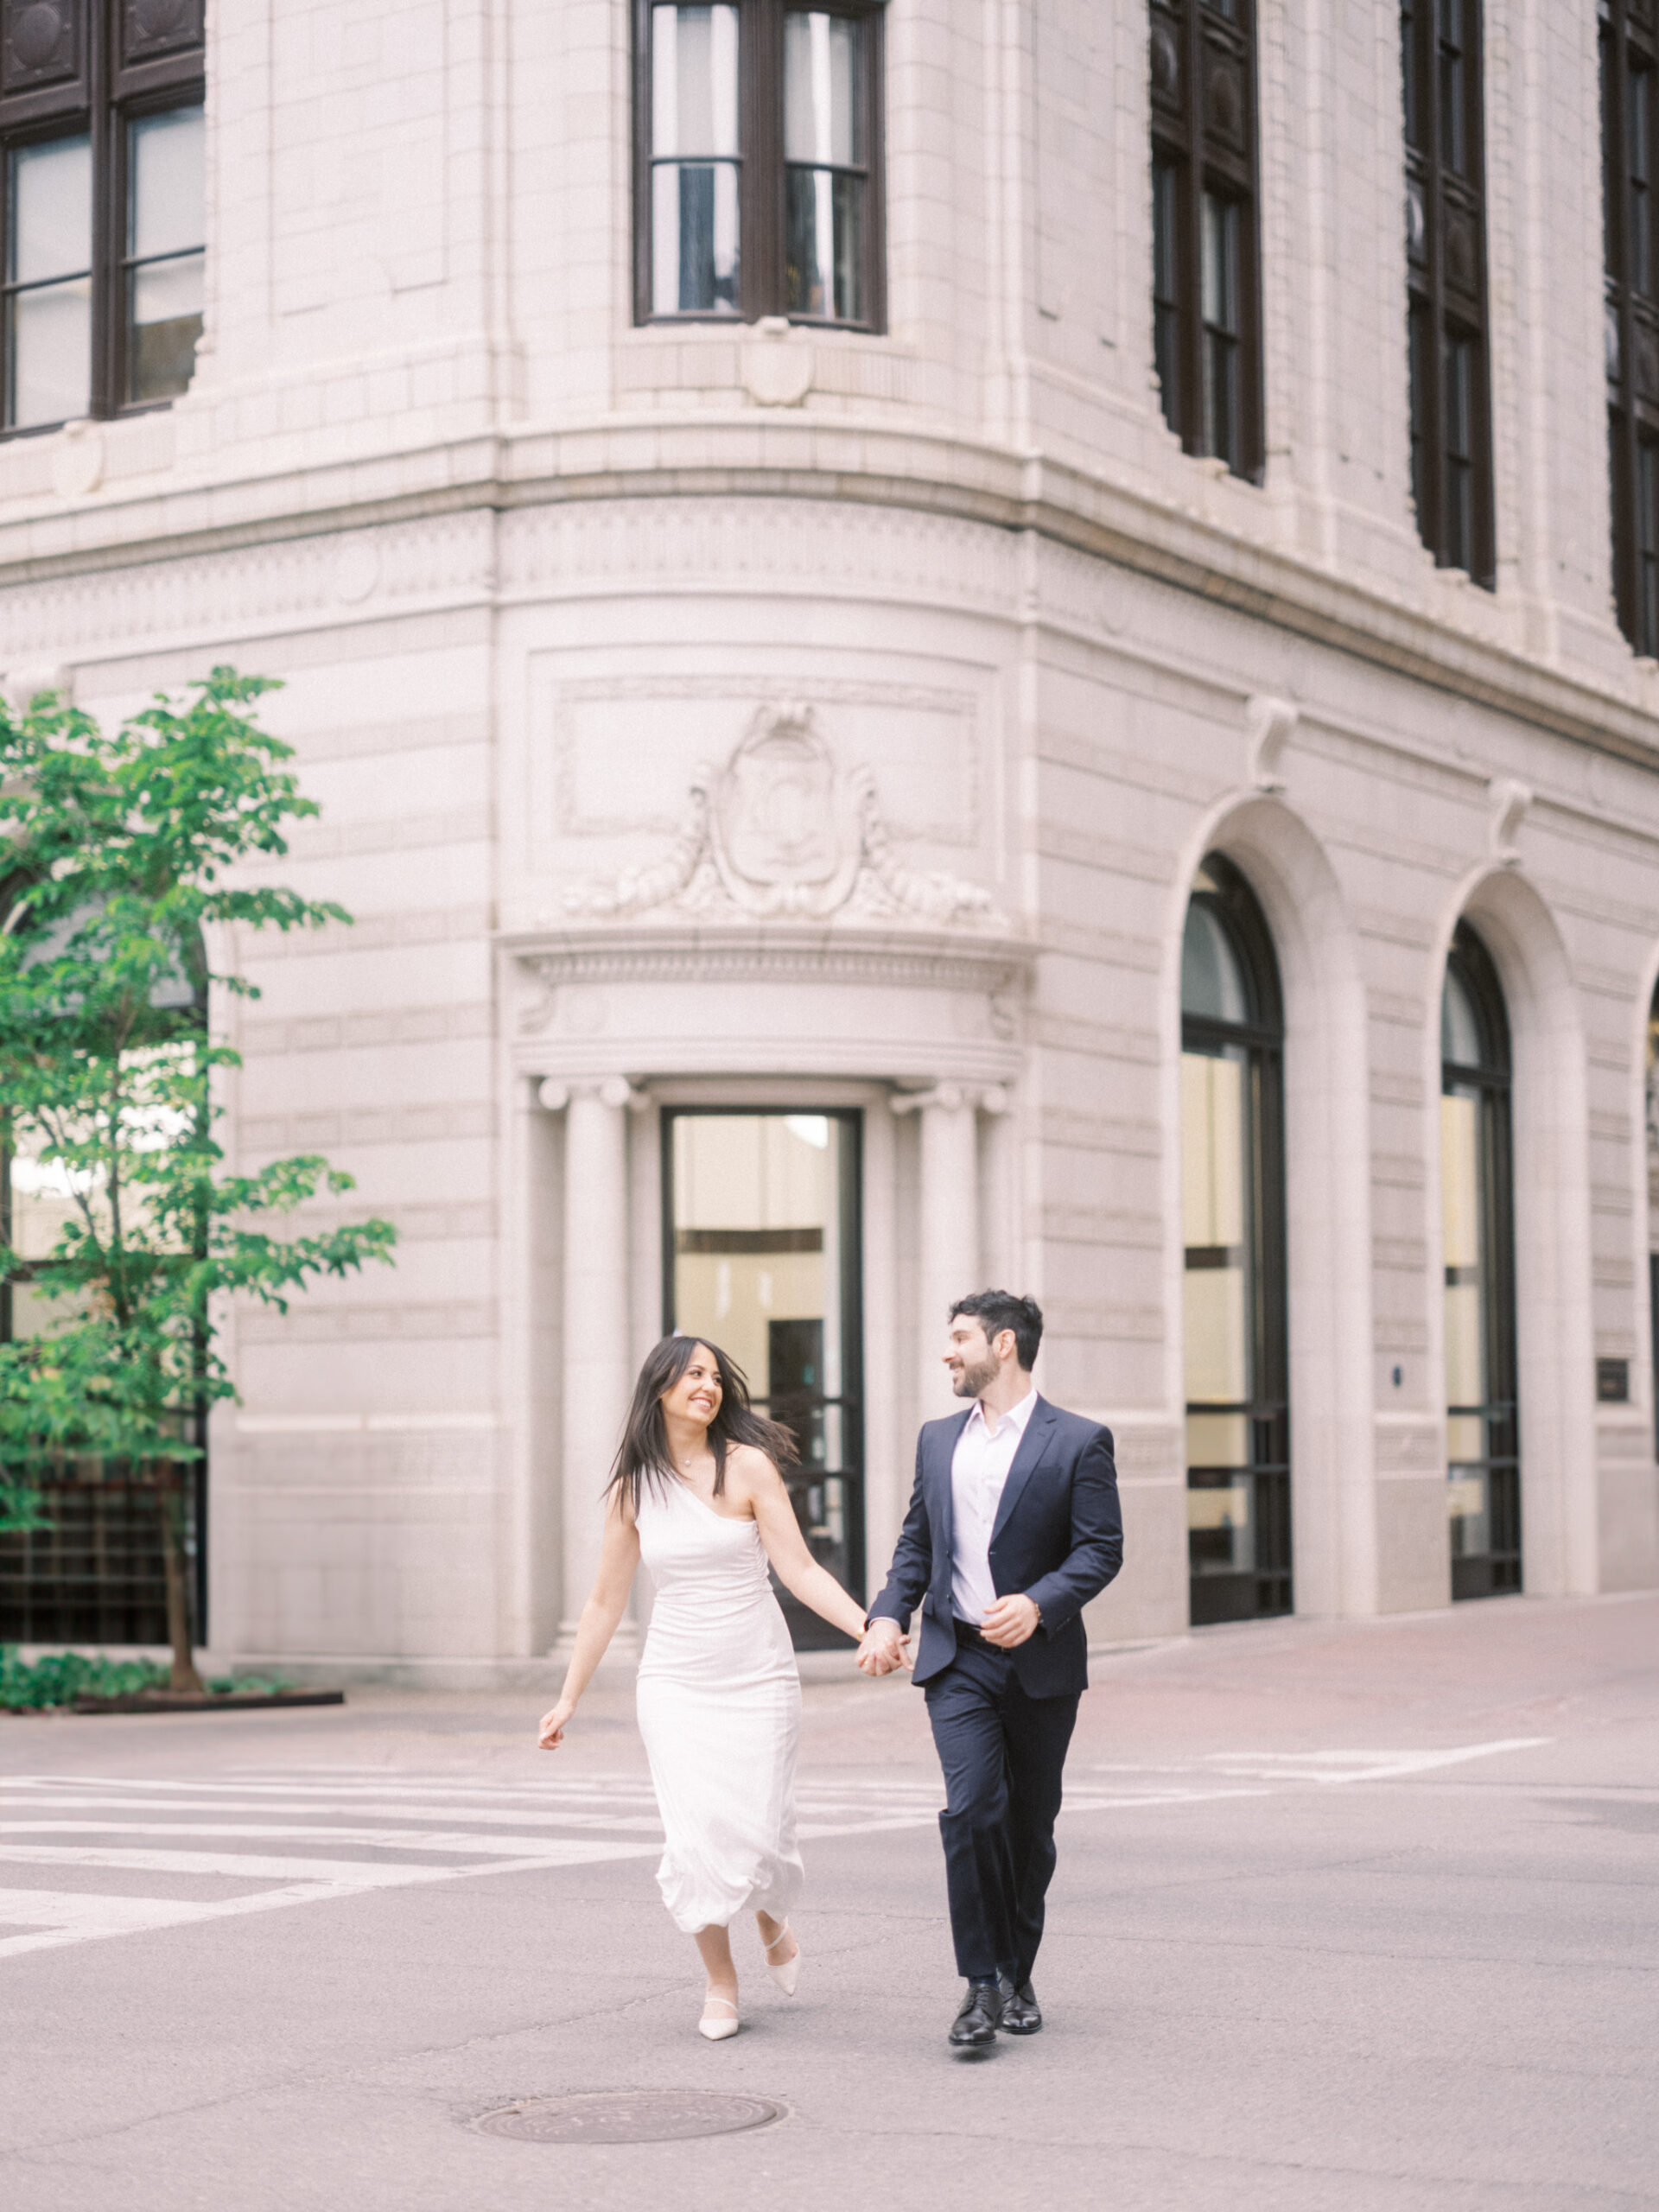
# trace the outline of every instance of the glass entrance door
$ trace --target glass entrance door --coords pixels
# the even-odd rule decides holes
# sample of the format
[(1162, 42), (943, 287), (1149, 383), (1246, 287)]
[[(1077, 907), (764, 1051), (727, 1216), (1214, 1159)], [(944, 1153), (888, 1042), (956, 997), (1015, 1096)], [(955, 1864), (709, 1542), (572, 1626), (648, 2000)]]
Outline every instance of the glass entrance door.
[[(792, 1432), (801, 1463), (785, 1473), (798, 1517), (814, 1556), (862, 1603), (864, 1595), (858, 1113), (823, 1113), (685, 1109), (664, 1113), (664, 1329), (707, 1336), (744, 1369), (756, 1408)], [(798, 1649), (840, 1647), (846, 1639), (779, 1591)]]

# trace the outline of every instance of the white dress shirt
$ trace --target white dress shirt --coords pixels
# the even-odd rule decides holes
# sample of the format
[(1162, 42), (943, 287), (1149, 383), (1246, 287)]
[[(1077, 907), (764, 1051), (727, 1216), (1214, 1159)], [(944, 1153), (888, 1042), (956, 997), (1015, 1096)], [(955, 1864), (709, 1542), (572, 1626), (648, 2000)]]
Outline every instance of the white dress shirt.
[(952, 1607), (956, 1616), (977, 1628), (984, 1614), (998, 1602), (988, 1560), (988, 1548), (1004, 1486), (1039, 1395), (1033, 1387), (1020, 1402), (998, 1419), (988, 1420), (982, 1404), (976, 1401), (957, 1440), (951, 1465), (953, 1509), (953, 1560)]

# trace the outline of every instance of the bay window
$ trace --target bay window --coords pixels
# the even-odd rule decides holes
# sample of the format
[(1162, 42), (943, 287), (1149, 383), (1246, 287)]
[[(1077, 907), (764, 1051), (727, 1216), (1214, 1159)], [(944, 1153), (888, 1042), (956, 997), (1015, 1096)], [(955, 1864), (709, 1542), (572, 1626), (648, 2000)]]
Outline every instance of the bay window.
[(201, 328), (205, 241), (202, 0), (7, 0), (0, 58), (0, 431), (26, 431), (166, 403), (188, 388)]
[(831, 326), (879, 329), (883, 315), (880, 167), (882, 8), (870, 0), (840, 0), (827, 8), (791, 8), (776, 0), (724, 0), (721, 4), (683, 5), (635, 0), (635, 311), (638, 322), (699, 319), (753, 321), (768, 315)]

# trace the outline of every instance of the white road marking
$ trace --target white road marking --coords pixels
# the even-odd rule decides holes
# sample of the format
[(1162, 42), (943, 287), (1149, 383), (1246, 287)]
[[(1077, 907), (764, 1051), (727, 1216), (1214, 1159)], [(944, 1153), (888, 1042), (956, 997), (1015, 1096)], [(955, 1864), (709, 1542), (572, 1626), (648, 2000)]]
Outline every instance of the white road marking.
[[(543, 1839), (537, 1836), (474, 1836), (451, 1829), (421, 1827), (322, 1827), (300, 1820), (285, 1826), (271, 1821), (193, 1821), (188, 1830), (194, 1836), (254, 1836), (263, 1842), (292, 1842), (312, 1837), (321, 1842), (379, 1842), (395, 1852), (454, 1852), (500, 1858), (524, 1858), (525, 1852), (540, 1852)], [(176, 1821), (0, 1821), (0, 1838), (24, 1834), (51, 1836), (175, 1836), (181, 1832)], [(637, 1821), (634, 1827), (652, 1827), (661, 1836), (660, 1822)], [(0, 1840), (0, 1858), (7, 1858), (12, 1848)], [(556, 1849), (553, 1838), (546, 1838), (546, 1848)]]
[[(0, 1783), (0, 1863), (267, 1884), (232, 1897), (193, 1899), (26, 1888), (0, 1889), (0, 1923), (21, 1931), (0, 1937), (0, 1957), (415, 1885), (656, 1857), (662, 1835), (649, 1780), (638, 1773), (467, 1783), (443, 1774), (264, 1767), (220, 1783), (74, 1774), (23, 1777)], [(1529, 1737), (1432, 1750), (1241, 1751), (1160, 1763), (1099, 1762), (1073, 1773), (1065, 1815), (1212, 1802), (1410, 1778), (1503, 1753), (1538, 1748), (1551, 1739)], [(943, 1794), (937, 1778), (867, 1770), (804, 1778), (797, 1792), (804, 1840), (931, 1827)], [(276, 1841), (312, 1847), (301, 1855), (224, 1847)], [(387, 1855), (369, 1861), (340, 1854), (367, 1847)], [(72, 1842), (92, 1835), (132, 1838), (132, 1842)]]

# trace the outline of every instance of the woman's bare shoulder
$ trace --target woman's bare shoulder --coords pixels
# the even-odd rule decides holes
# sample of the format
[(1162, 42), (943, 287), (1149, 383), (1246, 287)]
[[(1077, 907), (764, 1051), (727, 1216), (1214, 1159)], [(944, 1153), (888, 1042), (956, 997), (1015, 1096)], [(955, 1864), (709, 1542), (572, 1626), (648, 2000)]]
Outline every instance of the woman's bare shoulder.
[(728, 1447), (727, 1476), (728, 1484), (736, 1482), (749, 1497), (782, 1484), (777, 1465), (769, 1454), (756, 1446), (735, 1443)]

